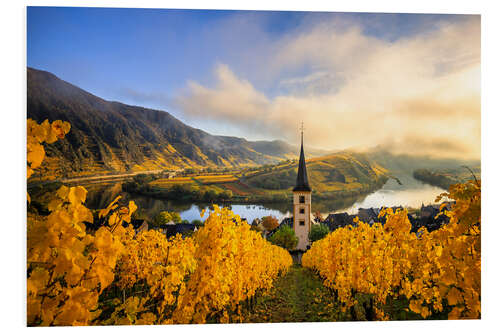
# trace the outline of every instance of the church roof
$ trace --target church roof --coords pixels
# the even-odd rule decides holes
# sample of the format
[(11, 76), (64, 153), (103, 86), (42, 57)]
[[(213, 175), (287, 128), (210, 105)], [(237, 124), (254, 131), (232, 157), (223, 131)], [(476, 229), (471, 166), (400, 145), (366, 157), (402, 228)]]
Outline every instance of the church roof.
[(309, 185), (304, 154), (303, 143), (303, 138), (301, 138), (301, 148), (299, 162), (296, 184), (296, 185), (293, 189), (293, 191), (311, 191), (311, 189)]

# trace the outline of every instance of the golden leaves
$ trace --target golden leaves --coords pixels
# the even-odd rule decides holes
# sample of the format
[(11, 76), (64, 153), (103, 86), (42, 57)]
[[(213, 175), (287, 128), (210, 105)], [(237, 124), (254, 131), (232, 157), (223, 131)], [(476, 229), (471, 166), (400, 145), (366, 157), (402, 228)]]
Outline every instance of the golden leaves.
[[(99, 211), (99, 219), (106, 219), (107, 223), (94, 232), (86, 230), (84, 222), (93, 222), (92, 212), (84, 206), (87, 194), (86, 188), (79, 186), (73, 187), (61, 186), (48, 206), (50, 214), (47, 218), (28, 219), (27, 256), (28, 260), (27, 299), (27, 320), (30, 325), (142, 324), (185, 322), (204, 322), (208, 315), (222, 312), (221, 321), (229, 321), (228, 309), (233, 311), (240, 302), (255, 294), (257, 290), (268, 290), (277, 276), (285, 272), (293, 263), (287, 251), (269, 243), (229, 210), (215, 206), (204, 227), (200, 228), (193, 237), (183, 238), (179, 236), (167, 240), (162, 233), (152, 230), (135, 234), (132, 227), (124, 228), (122, 222), (129, 222), (137, 207), (132, 200), (126, 205), (120, 205), (118, 196), (106, 208)], [(28, 179), (43, 162), (45, 152), (42, 143), (52, 143), (64, 137), (70, 130), (70, 123), (59, 121), (38, 123), (28, 118), (27, 125), (28, 138), (27, 175)], [(139, 281), (147, 284), (147, 294), (114, 301), (115, 309), (108, 319), (100, 321), (99, 295), (116, 280), (118, 287), (130, 287)]]
[(96, 265), (95, 273), (100, 283), (100, 287), (102, 291), (103, 290), (113, 282), (114, 278), (114, 274), (112, 270), (108, 267), (104, 265)]
[(27, 159), (31, 170), (39, 167), (41, 164), (45, 156), (45, 151), (43, 147), (43, 146), (38, 143), (31, 143), (33, 144), (28, 144), (27, 155)]
[(38, 291), (42, 289), (48, 284), (49, 280), (49, 272), (44, 268), (40, 267), (36, 267), (30, 276), (27, 281), (27, 290), (28, 294), (34, 294), (38, 293)]
[(113, 237), (109, 229), (105, 228), (100, 228), (96, 233), (95, 235), (94, 242), (95, 247), (100, 250), (103, 251), (109, 250), (111, 248), (113, 240)]
[(460, 303), (463, 303), (463, 300), (462, 295), (457, 288), (453, 287), (452, 287), (448, 293), (447, 296), (449, 306), (450, 305), (456, 305)]
[(272, 287), (272, 281), (280, 274), (285, 272), (292, 264), (292, 259), (288, 252), (282, 248), (273, 245), (262, 238), (257, 232), (250, 230), (250, 226), (227, 208), (221, 208), (215, 205), (213, 210), (202, 227), (193, 236), (196, 246), (196, 250), (194, 254), (197, 264), (196, 270), (191, 274), (186, 286), (186, 292), (179, 299), (179, 304), (173, 313), (173, 322), (182, 323), (203, 323), (208, 315), (222, 312), (221, 321), (230, 321), (227, 310), (234, 312), (240, 302), (255, 294), (256, 290), (267, 290)]
[(441, 256), (443, 251), (443, 247), (438, 245), (438, 246), (435, 247), (435, 253), (437, 257), (440, 257)]
[(58, 120), (54, 121), (51, 125), (47, 119), (42, 124), (38, 124), (33, 120), (28, 118), (27, 123), (27, 179), (34, 173), (34, 169), (38, 168), (42, 163), (45, 156), (45, 151), (42, 145), (45, 142), (49, 144), (63, 138), (70, 131), (70, 123)]
[(99, 218), (103, 217), (108, 215), (110, 211), (115, 209), (119, 206), (115, 203), (120, 199), (121, 199), (121, 196), (117, 196), (106, 208), (99, 211)]
[(129, 204), (128, 209), (129, 207), (129, 215), (131, 215), (136, 211), (138, 207), (136, 205), (134, 201), (130, 201)]
[(67, 196), (68, 199), (71, 204), (75, 205), (83, 203), (86, 199), (87, 190), (83, 187), (82, 186), (79, 186), (70, 188), (68, 195)]
[[(56, 197), (49, 205), (50, 214), (47, 218), (28, 221), (28, 266), (31, 270), (28, 281), (28, 323), (42, 325), (87, 325), (98, 316), (97, 301), (100, 293), (114, 281), (115, 275), (114, 269), (118, 260), (124, 252), (123, 242), (130, 238), (131, 229), (126, 230), (120, 226), (123, 216), (118, 216), (114, 228), (103, 226), (93, 234), (88, 233), (83, 222), (93, 222), (92, 212), (83, 205), (86, 199), (87, 190), (81, 186), (73, 187), (63, 186), (56, 191)], [(126, 208), (125, 218), (130, 218), (130, 214), (137, 208), (132, 201)], [(112, 203), (111, 208), (117, 204)], [(61, 286), (60, 281), (64, 281)]]
[[(377, 304), (376, 313), (383, 315), (382, 307), (388, 295), (405, 295), (410, 301), (409, 309), (425, 318), (431, 315), (432, 311), (443, 312), (443, 298), (451, 308), (448, 318), (480, 318), (480, 302), (481, 258), (480, 234), (481, 182), (471, 181), (465, 184), (457, 184), (450, 187), (450, 192), (442, 194), (437, 199), (446, 198), (455, 201), (451, 210), (442, 212), (450, 218), (450, 222), (436, 231), (419, 230), (418, 237), (410, 231), (411, 227), (405, 210), (393, 211), (389, 209), (381, 211), (379, 216), (387, 219), (384, 226), (376, 223), (372, 226), (359, 222), (356, 228), (339, 228), (323, 239), (314, 243), (311, 249), (303, 255), (302, 265), (316, 270), (324, 280), (326, 286), (335, 290), (341, 302), (349, 306), (353, 305), (353, 291), (374, 295)], [(443, 204), (441, 210), (447, 206)]]
[[(250, 230), (249, 224), (241, 223), (239, 218), (226, 208), (216, 207), (203, 226), (191, 237), (182, 238), (180, 234), (167, 240), (164, 235), (155, 230), (144, 231), (125, 241), (124, 246), (127, 250), (119, 261), (119, 271), (117, 285), (121, 288), (129, 288), (144, 280), (147, 284), (148, 292), (141, 295), (137, 304), (134, 296), (127, 298), (124, 302), (117, 300), (117, 308), (106, 323), (110, 324), (169, 323), (204, 323), (207, 316), (217, 313), (224, 309), (233, 309), (243, 300), (255, 294), (258, 289), (266, 290), (272, 286), (272, 281), (293, 263), (288, 252), (267, 242), (258, 234)], [(142, 304), (148, 304), (155, 301), (155, 309), (152, 313), (141, 308)], [(115, 213), (125, 214), (127, 210), (116, 207)], [(129, 203), (128, 211), (135, 211), (135, 205)], [(222, 316), (218, 319), (225, 322), (231, 318)]]
[(58, 139), (62, 139), (69, 131), (71, 127), (69, 123), (68, 122), (64, 122), (60, 120), (55, 120), (51, 125), (51, 130), (49, 134), (50, 140), (49, 138), (48, 143), (50, 143), (54, 142)]

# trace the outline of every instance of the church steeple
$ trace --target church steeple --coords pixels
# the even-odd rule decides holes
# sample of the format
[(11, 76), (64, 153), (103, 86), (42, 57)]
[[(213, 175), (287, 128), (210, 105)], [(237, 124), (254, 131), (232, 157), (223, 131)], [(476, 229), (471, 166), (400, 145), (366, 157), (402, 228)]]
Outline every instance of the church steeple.
[(293, 190), (294, 191), (311, 191), (311, 189), (308, 182), (307, 170), (306, 169), (305, 159), (303, 145), (303, 124), (302, 122), (301, 131), (301, 146), (299, 162), (298, 169), (296, 184), (296, 185)]
[(304, 129), (302, 123), (301, 130), (301, 146), (297, 177), (296, 185), (293, 189), (293, 228), (296, 235), (298, 237), (297, 250), (306, 251), (310, 244), (308, 236), (312, 224), (311, 213), (311, 206), (312, 194), (311, 187), (309, 186), (305, 160), (303, 144), (303, 133)]

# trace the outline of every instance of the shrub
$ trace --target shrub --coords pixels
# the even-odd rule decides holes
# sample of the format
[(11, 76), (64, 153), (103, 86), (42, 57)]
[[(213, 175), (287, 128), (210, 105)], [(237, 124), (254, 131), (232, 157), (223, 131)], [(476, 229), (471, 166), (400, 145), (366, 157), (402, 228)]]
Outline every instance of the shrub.
[(193, 219), (191, 223), (196, 226), (198, 227), (203, 226), (203, 222), (201, 220), (197, 219), (194, 220)]
[(294, 230), (288, 226), (284, 226), (279, 229), (270, 237), (269, 241), (274, 244), (282, 247), (288, 250), (292, 250), (295, 249), (298, 243), (298, 238), (295, 234)]
[(266, 231), (271, 231), (275, 229), (279, 226), (279, 222), (277, 218), (273, 216), (266, 216), (262, 218), (262, 224)]
[(330, 231), (328, 227), (324, 224), (316, 224), (312, 225), (312, 226), (308, 236), (311, 243), (321, 239), (325, 237)]
[(176, 224), (178, 224), (182, 222), (179, 213), (175, 212), (171, 212), (163, 211), (161, 212), (155, 216), (152, 222), (152, 226), (157, 226), (171, 222), (173, 222)]

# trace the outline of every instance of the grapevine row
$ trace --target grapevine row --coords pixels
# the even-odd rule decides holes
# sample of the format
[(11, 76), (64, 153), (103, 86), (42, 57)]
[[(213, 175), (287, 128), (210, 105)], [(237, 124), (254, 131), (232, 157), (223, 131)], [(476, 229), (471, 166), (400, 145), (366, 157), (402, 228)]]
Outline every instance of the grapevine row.
[(386, 224), (375, 223), (371, 226), (358, 220), (358, 226), (338, 229), (325, 238), (314, 243), (309, 251), (304, 254), (302, 261), (303, 266), (313, 269), (324, 279), (324, 285), (333, 290), (346, 310), (357, 303), (356, 293), (367, 294), (373, 297), (375, 313), (378, 319), (391, 319), (384, 310), (387, 300), (404, 297), (408, 302), (410, 311), (426, 318), (434, 314), (446, 313), (450, 319), (465, 318), (481, 318), (481, 182), (476, 180), (463, 184), (451, 185), (449, 192), (438, 197), (436, 201), (446, 198), (455, 202), (451, 210), (441, 212), (449, 216), (450, 222), (437, 230), (429, 233), (424, 227), (415, 234), (410, 232), (411, 226), (406, 210), (400, 208), (395, 212), (390, 209), (383, 210), (380, 216), (386, 218)]
[[(269, 290), (274, 280), (292, 265), (292, 260), (287, 251), (269, 243), (230, 210), (215, 206), (202, 227), (191, 237), (176, 236), (169, 239), (159, 231), (151, 230), (136, 234), (131, 225), (125, 226), (137, 208), (133, 200), (125, 205), (119, 203), (120, 196), (99, 212), (99, 228), (88, 228), (95, 223), (93, 213), (84, 206), (87, 192), (82, 186), (69, 188), (62, 185), (48, 206), (50, 213), (47, 217), (29, 214), (28, 218), (27, 249), (27, 320), (29, 326), (130, 324), (205, 323), (208, 319), (223, 322), (238, 321), (242, 304), (257, 293)], [(56, 121), (51, 124), (47, 121), (40, 124), (28, 119), (28, 179), (42, 162), (45, 155), (43, 143), (52, 143), (68, 134), (70, 126), (67, 122)]]

